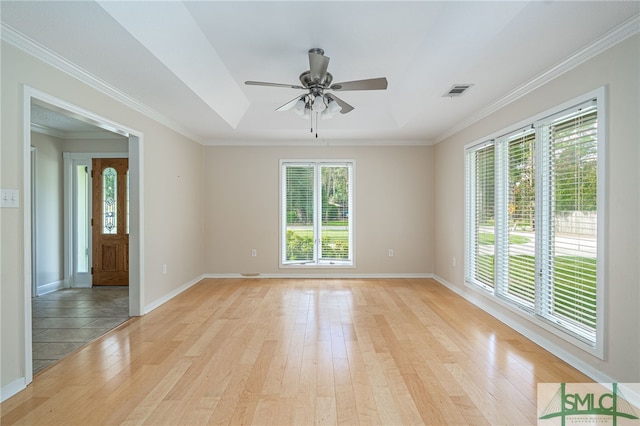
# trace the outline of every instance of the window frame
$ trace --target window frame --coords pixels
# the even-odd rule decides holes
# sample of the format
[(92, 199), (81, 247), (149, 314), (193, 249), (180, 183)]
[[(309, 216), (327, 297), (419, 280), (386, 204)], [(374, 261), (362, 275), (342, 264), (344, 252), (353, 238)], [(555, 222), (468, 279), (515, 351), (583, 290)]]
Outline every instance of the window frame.
[[(515, 124), (464, 146), (465, 170), (465, 264), (464, 277), (466, 286), (489, 297), (498, 304), (583, 350), (599, 358), (604, 360), (605, 324), (607, 282), (605, 276), (607, 265), (605, 253), (606, 242), (605, 229), (607, 213), (606, 208), (607, 122), (607, 110), (606, 87), (601, 87)], [(471, 154), (489, 145), (494, 145), (496, 160), (495, 197), (496, 209), (495, 216), (499, 215), (498, 208), (505, 209), (504, 200), (500, 201), (499, 187), (506, 188), (508, 181), (500, 186), (498, 179), (508, 178), (508, 144), (513, 135), (534, 126), (537, 140), (542, 131), (542, 126), (550, 122), (556, 117), (593, 100), (597, 103), (597, 180), (596, 283), (596, 310), (595, 341), (591, 341), (562, 322), (553, 319), (546, 313), (541, 311), (541, 289), (536, 285), (534, 306), (530, 307), (515, 302), (502, 294), (508, 287), (508, 282), (501, 282), (506, 272), (502, 272), (503, 277), (499, 278), (500, 271), (494, 271), (494, 286), (490, 287), (474, 279), (474, 268), (476, 263), (474, 248), (477, 241), (475, 225), (470, 214), (476, 207), (471, 204), (474, 191), (473, 182), (476, 176), (469, 176), (473, 169), (470, 163)], [(508, 241), (498, 242), (505, 236), (499, 236), (498, 227), (494, 226), (495, 239), (494, 252), (494, 266), (496, 262), (497, 244), (502, 244), (508, 251)], [(539, 263), (541, 258), (542, 244), (535, 244), (536, 271), (539, 271)], [(541, 188), (537, 181), (538, 173), (536, 169), (536, 202), (542, 199)], [(536, 146), (534, 153), (537, 168), (540, 160), (541, 148)], [(541, 208), (536, 205), (535, 220), (541, 223)], [(500, 155), (504, 155), (506, 151), (507, 156), (502, 165), (498, 164)], [(501, 142), (507, 146), (501, 147)], [(536, 240), (539, 234), (536, 230)]]
[[(279, 268), (355, 268), (355, 186), (356, 164), (354, 159), (280, 159), (279, 165)], [(287, 166), (314, 166), (314, 216), (313, 220), (314, 242), (313, 259), (309, 261), (286, 261), (286, 238), (287, 222), (285, 170)], [(322, 211), (322, 178), (321, 173), (322, 167), (347, 166), (349, 175), (348, 208), (349, 219), (348, 224), (349, 254), (346, 260), (321, 258), (322, 223), (321, 219)]]

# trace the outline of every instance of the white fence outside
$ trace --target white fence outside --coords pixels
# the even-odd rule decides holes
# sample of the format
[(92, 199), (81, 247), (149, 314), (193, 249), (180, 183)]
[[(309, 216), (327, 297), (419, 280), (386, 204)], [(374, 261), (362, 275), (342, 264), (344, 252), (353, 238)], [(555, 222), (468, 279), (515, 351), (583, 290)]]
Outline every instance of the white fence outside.
[(591, 236), (595, 238), (597, 229), (597, 212), (572, 211), (567, 212), (556, 212), (555, 221), (555, 229), (557, 233), (568, 234), (575, 234), (583, 236)]

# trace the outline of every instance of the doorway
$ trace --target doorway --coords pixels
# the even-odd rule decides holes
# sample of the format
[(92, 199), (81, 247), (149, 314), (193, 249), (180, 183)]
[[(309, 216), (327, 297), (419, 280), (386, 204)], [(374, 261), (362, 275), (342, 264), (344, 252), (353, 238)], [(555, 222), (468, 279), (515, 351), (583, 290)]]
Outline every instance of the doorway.
[[(95, 338), (95, 332), (107, 328), (117, 320), (114, 315), (106, 321), (99, 321), (91, 311), (97, 311), (96, 304), (112, 298), (112, 311), (118, 310), (128, 316), (142, 315), (141, 244), (141, 181), (140, 177), (142, 138), (140, 134), (87, 111), (29, 87), (24, 88), (24, 164), (25, 270), (25, 377), (27, 385), (32, 381), (34, 368), (34, 350), (46, 345), (51, 346), (52, 340), (59, 339), (66, 343), (63, 329), (71, 324), (93, 324), (92, 330), (83, 332), (91, 339)], [(48, 215), (50, 211), (42, 211), (36, 201), (37, 185), (32, 185), (33, 164), (37, 163), (38, 151), (34, 160), (31, 155), (32, 131), (40, 125), (33, 120), (31, 111), (43, 107), (54, 116), (76, 121), (99, 131), (107, 130), (124, 139), (125, 146), (130, 155), (130, 169), (127, 174), (129, 184), (126, 189), (129, 205), (127, 212), (127, 224), (130, 238), (126, 252), (127, 287), (108, 293), (90, 295), (92, 283), (76, 279), (77, 265), (87, 265), (88, 260), (83, 258), (81, 250), (76, 250), (79, 241), (92, 238), (79, 232), (71, 233), (71, 229), (80, 230), (83, 225), (69, 214), (81, 203), (72, 191), (57, 201), (63, 206), (65, 213), (60, 226), (62, 237), (56, 244), (64, 246), (64, 256), (60, 262), (63, 273), (60, 280), (49, 285), (46, 292), (55, 296), (50, 300), (40, 299), (38, 305), (33, 303), (32, 292), (38, 292), (37, 260), (43, 255), (37, 256), (39, 231), (43, 227), (32, 226), (32, 212), (35, 223), (39, 215)], [(90, 151), (92, 142), (89, 136), (84, 142), (72, 141), (70, 145), (81, 146), (79, 151)], [(62, 136), (69, 138), (68, 132), (61, 130)], [(52, 313), (57, 320), (47, 322)], [(65, 175), (74, 169), (64, 167)], [(106, 286), (103, 290), (112, 290), (116, 287)], [(123, 300), (123, 289), (127, 297)], [(53, 293), (49, 290), (60, 290)]]

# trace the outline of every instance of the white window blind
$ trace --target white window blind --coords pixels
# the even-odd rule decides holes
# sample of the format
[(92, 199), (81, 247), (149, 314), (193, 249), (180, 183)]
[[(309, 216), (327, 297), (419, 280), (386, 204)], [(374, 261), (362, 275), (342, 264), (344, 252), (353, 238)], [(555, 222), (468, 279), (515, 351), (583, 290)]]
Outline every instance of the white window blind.
[(497, 208), (496, 232), (499, 236), (496, 247), (498, 270), (500, 274), (498, 294), (529, 309), (533, 309), (535, 298), (535, 142), (535, 131), (531, 127), (501, 138), (497, 141), (501, 154), (497, 167), (500, 172), (500, 185), (497, 185), (499, 194)]
[(598, 191), (600, 174), (598, 128), (599, 118), (597, 97), (536, 121), (524, 128), (466, 149), (466, 255), (465, 274), (467, 282), (482, 287), (501, 300), (518, 307), (533, 320), (563, 330), (568, 339), (602, 349), (602, 338), (597, 333), (601, 329), (599, 300), (598, 265), (604, 260), (598, 258)]
[(315, 257), (314, 250), (315, 246), (314, 242), (315, 192), (315, 184), (314, 177), (315, 169), (314, 165), (292, 164), (283, 166), (284, 195), (284, 214), (283, 223), (285, 242), (284, 262), (295, 263), (301, 263), (312, 262)]
[(472, 168), (472, 173), (468, 174), (467, 193), (467, 208), (468, 228), (474, 237), (468, 247), (468, 252), (467, 256), (472, 266), (468, 271), (470, 278), (476, 282), (488, 287), (494, 287), (494, 275), (495, 205), (495, 151), (493, 143), (487, 143), (472, 152), (468, 158), (468, 167)]
[(353, 166), (352, 162), (282, 162), (281, 170), (282, 174), (282, 265), (302, 264), (307, 265), (353, 265)]
[(598, 164), (597, 111), (594, 103), (590, 103), (539, 123), (542, 143), (540, 183), (542, 196), (545, 200), (545, 211), (541, 213), (541, 232), (544, 236), (546, 245), (539, 258), (539, 273), (544, 279), (541, 284), (546, 287), (541, 292), (540, 313), (547, 318), (561, 324), (592, 342), (595, 338), (596, 323), (597, 229), (597, 174)]

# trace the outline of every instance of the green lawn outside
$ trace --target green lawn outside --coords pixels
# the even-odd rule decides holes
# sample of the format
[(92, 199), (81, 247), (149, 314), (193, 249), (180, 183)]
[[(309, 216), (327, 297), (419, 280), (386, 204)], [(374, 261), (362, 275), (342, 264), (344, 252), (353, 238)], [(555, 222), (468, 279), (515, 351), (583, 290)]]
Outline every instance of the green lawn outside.
[[(483, 245), (490, 245), (495, 244), (495, 235), (491, 233), (478, 233), (478, 244)], [(522, 236), (516, 235), (509, 235), (509, 244), (524, 244), (530, 242), (530, 239)]]
[[(313, 256), (313, 229), (296, 229), (287, 231), (287, 260), (310, 260)], [(347, 259), (349, 255), (349, 241), (347, 229), (329, 229), (322, 232), (322, 254), (324, 259)], [(324, 224), (326, 226), (341, 226), (334, 224), (330, 225)]]

